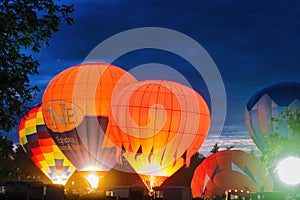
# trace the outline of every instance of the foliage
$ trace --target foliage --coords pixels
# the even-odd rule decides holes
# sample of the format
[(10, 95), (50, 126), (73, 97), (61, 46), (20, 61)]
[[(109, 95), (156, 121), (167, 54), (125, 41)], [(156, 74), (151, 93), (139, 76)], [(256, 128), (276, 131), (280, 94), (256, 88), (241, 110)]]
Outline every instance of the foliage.
[(38, 73), (39, 61), (34, 58), (34, 54), (39, 52), (42, 47), (48, 46), (48, 42), (51, 37), (53, 32), (57, 32), (62, 20), (67, 22), (70, 25), (74, 23), (73, 19), (69, 15), (74, 12), (74, 5), (67, 6), (67, 5), (56, 3), (52, 0), (42, 1), (44, 0), (4, 0), (0, 2), (0, 80), (1, 78), (0, 93), (1, 98), (0, 107), (0, 130), (8, 132), (18, 123), (17, 118), (25, 114), (28, 109), (26, 105), (33, 100), (34, 96), (39, 91), (37, 86), (31, 86), (29, 82), (29, 75), (33, 75)]
[(0, 177), (3, 178), (5, 177), (10, 178), (11, 174), (15, 171), (12, 169), (14, 153), (13, 148), (13, 142), (10, 141), (7, 136), (2, 136), (0, 133), (0, 161), (1, 159), (0, 166)]
[(226, 150), (230, 150), (236, 147), (233, 145), (229, 145), (231, 146), (225, 146), (225, 147)]
[(277, 134), (280, 126), (284, 126), (284, 127), (288, 126), (290, 131), (291, 131), (293, 136), (300, 136), (300, 111), (296, 110), (293, 110), (287, 109), (283, 111), (280, 114), (282, 118), (281, 119), (273, 118), (272, 117), (272, 121), (277, 123), (276, 130), (276, 132)]
[(24, 179), (22, 180), (29, 179), (35, 179), (40, 180), (44, 182), (49, 182), (50, 180), (35, 166), (33, 162), (25, 153), (21, 146), (19, 144), (14, 151), (14, 146), (12, 141), (9, 140), (7, 136), (2, 136), (0, 133), (0, 161), (1, 159), (0, 166), (0, 178), (3, 179)]
[(14, 173), (12, 177), (9, 178), (11, 179), (32, 180), (36, 180), (41, 181), (45, 183), (49, 183), (51, 182), (47, 176), (42, 173), (34, 164), (34, 163), (27, 155), (23, 149), (21, 145), (18, 145), (15, 151), (15, 155), (13, 161), (13, 165)]
[[(300, 111), (287, 109), (280, 113), (281, 118), (272, 118), (272, 122), (278, 123), (275, 129), (275, 133), (267, 136), (268, 146), (264, 151), (262, 156), (262, 160), (270, 170), (274, 171), (276, 168), (276, 164), (282, 159), (290, 155), (299, 156), (300, 154), (299, 140), (300, 138)], [(291, 137), (284, 137), (280, 136), (279, 131), (279, 126), (288, 126), (291, 133)]]
[(252, 148), (249, 152), (249, 154), (255, 155), (255, 149)]
[(220, 147), (219, 148), (218, 143), (215, 143), (213, 147), (210, 151), (213, 155), (214, 154), (218, 152)]
[(7, 159), (11, 159), (9, 158), (13, 157), (14, 153), (13, 148), (13, 142), (9, 140), (7, 136), (2, 136), (0, 133), (0, 160), (2, 161)]

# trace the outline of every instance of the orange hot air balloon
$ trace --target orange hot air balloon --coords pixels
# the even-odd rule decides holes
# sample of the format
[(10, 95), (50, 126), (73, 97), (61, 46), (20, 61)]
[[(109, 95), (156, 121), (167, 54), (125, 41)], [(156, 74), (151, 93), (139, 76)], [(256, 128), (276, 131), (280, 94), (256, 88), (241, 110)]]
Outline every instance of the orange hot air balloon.
[(152, 183), (149, 185), (159, 185), (158, 183), (154, 183), (156, 179), (155, 177), (160, 176), (160, 184), (163, 180), (162, 177), (169, 177), (185, 164), (188, 166), (192, 155), (200, 148), (208, 132), (210, 124), (210, 114), (208, 106), (202, 97), (192, 89), (177, 82), (156, 80), (149, 80), (130, 85), (122, 90), (113, 98), (109, 124), (109, 131), (107, 131), (107, 136), (112, 142), (125, 151), (123, 155), (135, 170), (141, 175), (145, 182)]
[(108, 116), (111, 104), (111, 99), (114, 92), (119, 90), (132, 83), (138, 82), (133, 76), (120, 68), (106, 63), (94, 62), (96, 63), (84, 63), (65, 70), (52, 79), (45, 91), (42, 101), (43, 113), (46, 125), (50, 132), (53, 139), (66, 156), (79, 171), (100, 171), (105, 172), (111, 169), (115, 165), (118, 158), (118, 150), (115, 145), (105, 139), (105, 134), (108, 121)]
[(208, 198), (213, 198), (216, 196), (220, 196), (224, 194), (226, 190), (233, 190), (231, 189), (243, 190), (247, 189), (251, 192), (267, 192), (272, 191), (273, 187), (273, 183), (272, 179), (263, 163), (258, 160), (254, 155), (246, 153), (242, 151), (238, 150), (224, 150), (211, 155), (204, 160), (196, 169), (193, 176), (191, 183), (191, 187), (193, 196), (195, 198), (204, 196)]
[(30, 110), (27, 115), (23, 117), (19, 125), (19, 139), (22, 146), (27, 155), (31, 158), (34, 163), (53, 183), (58, 184), (65, 184), (69, 178), (75, 170), (75, 168), (60, 150), (51, 137), (44, 123), (41, 106), (39, 105)]

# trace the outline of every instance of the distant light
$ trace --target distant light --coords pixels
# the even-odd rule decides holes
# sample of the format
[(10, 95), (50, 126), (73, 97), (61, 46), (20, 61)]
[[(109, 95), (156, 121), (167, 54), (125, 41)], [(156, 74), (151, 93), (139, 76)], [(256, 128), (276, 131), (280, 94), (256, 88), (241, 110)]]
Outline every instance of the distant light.
[(239, 190), (235, 189), (235, 193), (236, 192)]
[(241, 192), (244, 192), (242, 189)]
[(279, 162), (276, 169), (279, 176), (280, 180), (287, 184), (291, 185), (295, 185), (300, 183), (300, 172), (299, 168), (300, 164), (300, 158), (299, 158), (291, 156), (289, 157), (284, 159)]
[(97, 188), (99, 183), (99, 179), (97, 175), (94, 173), (92, 172), (87, 175), (89, 176), (86, 176), (86, 178), (89, 183), (93, 189), (96, 189)]

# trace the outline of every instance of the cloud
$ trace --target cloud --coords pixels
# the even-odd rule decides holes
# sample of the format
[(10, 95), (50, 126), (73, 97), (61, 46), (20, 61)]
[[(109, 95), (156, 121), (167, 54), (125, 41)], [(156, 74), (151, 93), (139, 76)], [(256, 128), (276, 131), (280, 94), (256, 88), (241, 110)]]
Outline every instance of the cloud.
[(229, 147), (234, 146), (234, 149), (242, 150), (246, 152), (254, 151), (255, 155), (257, 155), (258, 156), (262, 154), (253, 141), (250, 137), (248, 131), (246, 131), (239, 125), (227, 125), (225, 126), (224, 126), (222, 134), (219, 136), (216, 135), (208, 137), (205, 142), (201, 147), (202, 148), (198, 151), (201, 153), (205, 155), (211, 154), (210, 153), (210, 151), (216, 143), (219, 145), (221, 151)]

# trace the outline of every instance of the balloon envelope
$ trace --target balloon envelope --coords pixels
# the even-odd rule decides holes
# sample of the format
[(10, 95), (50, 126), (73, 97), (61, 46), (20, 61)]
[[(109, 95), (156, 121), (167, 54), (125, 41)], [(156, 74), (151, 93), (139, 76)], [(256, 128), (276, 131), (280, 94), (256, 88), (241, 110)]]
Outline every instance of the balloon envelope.
[(272, 179), (263, 163), (258, 160), (254, 155), (246, 153), (242, 151), (236, 150), (223, 150), (225, 151), (220, 151), (207, 157), (196, 169), (194, 173), (193, 177), (191, 181), (191, 185), (192, 193), (194, 198), (205, 196), (208, 198), (212, 198), (216, 196), (220, 196), (224, 194), (226, 190), (238, 189), (249, 190), (252, 192), (264, 192), (272, 191), (273, 187)]
[(210, 114), (208, 106), (202, 97), (192, 89), (177, 82), (157, 80), (148, 80), (129, 85), (113, 97), (109, 125), (109, 131), (107, 131), (108, 138), (121, 149), (124, 151), (124, 156), (137, 173), (147, 175), (149, 180), (153, 176), (163, 176), (168, 177), (174, 173), (185, 164), (189, 165), (191, 156), (200, 148), (208, 132), (210, 124)]
[(44, 123), (41, 106), (39, 105), (30, 110), (27, 115), (23, 117), (19, 125), (19, 137), (20, 143), (26, 153), (33, 161), (36, 166), (54, 183), (65, 184), (69, 178), (75, 170), (75, 168), (60, 150), (51, 137)]
[(136, 82), (135, 78), (120, 68), (109, 64), (96, 62), (98, 63), (86, 63), (75, 66), (65, 70), (52, 79), (45, 91), (42, 102), (44, 119), (53, 139), (59, 147), (79, 171), (109, 171), (116, 163), (118, 155), (118, 149), (109, 141), (105, 139), (105, 134), (108, 121), (108, 115), (110, 108), (113, 92), (126, 86), (131, 83)]
[(279, 125), (276, 121), (272, 120), (272, 118), (279, 119), (283, 119), (281, 113), (282, 112), (288, 109), (294, 111), (300, 111), (300, 84), (293, 82), (284, 82), (272, 85), (261, 90), (258, 93), (251, 97), (247, 104), (245, 111), (245, 122), (250, 135), (257, 146), (260, 150), (264, 151), (267, 147), (268, 140), (268, 136), (276, 132), (282, 137), (289, 138), (293, 138), (293, 134), (288, 126)]

